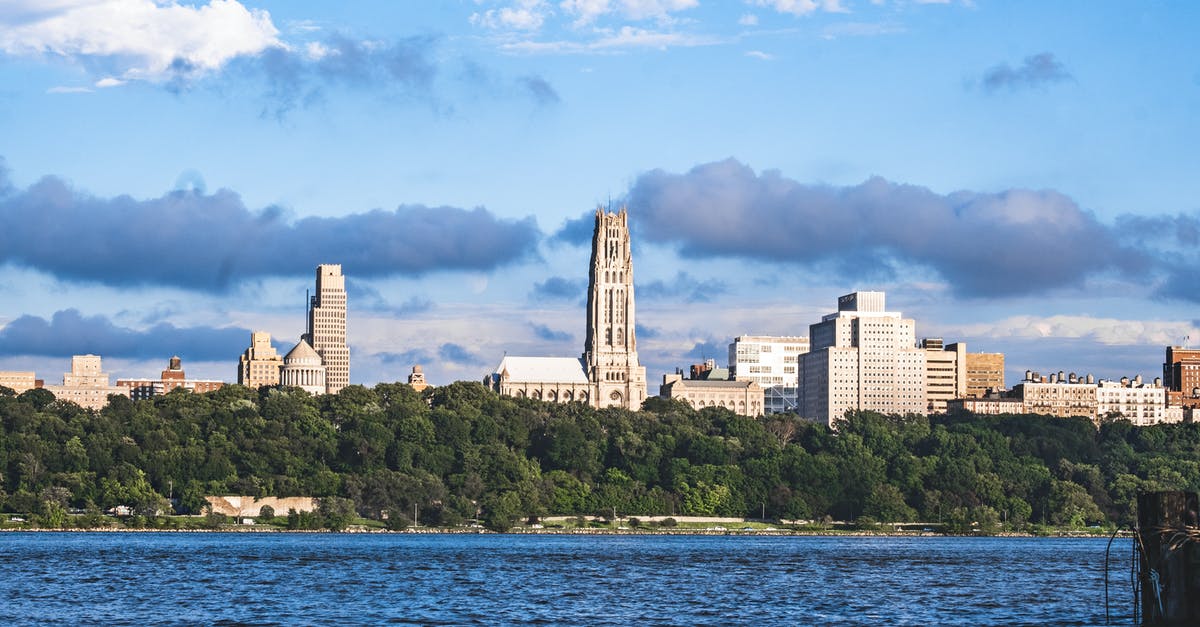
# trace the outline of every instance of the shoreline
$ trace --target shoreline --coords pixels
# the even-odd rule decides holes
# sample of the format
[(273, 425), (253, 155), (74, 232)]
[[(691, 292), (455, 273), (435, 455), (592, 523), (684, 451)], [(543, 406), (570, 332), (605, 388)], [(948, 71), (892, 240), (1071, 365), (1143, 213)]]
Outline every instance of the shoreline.
[[(874, 531), (744, 530), (677, 529), (669, 530), (631, 529), (511, 529), (505, 532), (496, 532), (484, 529), (461, 529), (447, 528), (395, 530), (362, 528), (333, 531), (322, 529), (290, 529), (240, 528), (232, 527), (225, 529), (177, 529), (73, 528), (52, 529), (42, 528), (0, 528), (0, 533), (235, 533), (262, 534), (328, 534), (347, 535), (370, 534), (399, 535), (568, 535), (591, 536), (754, 536), (803, 537), (960, 538), (1068, 538), (1081, 539), (1110, 537), (1111, 531), (1101, 534), (1078, 531), (1060, 531), (1042, 534), (1018, 532), (952, 534), (933, 532)], [(1114, 534), (1119, 537), (1133, 537), (1133, 531), (1123, 529)]]

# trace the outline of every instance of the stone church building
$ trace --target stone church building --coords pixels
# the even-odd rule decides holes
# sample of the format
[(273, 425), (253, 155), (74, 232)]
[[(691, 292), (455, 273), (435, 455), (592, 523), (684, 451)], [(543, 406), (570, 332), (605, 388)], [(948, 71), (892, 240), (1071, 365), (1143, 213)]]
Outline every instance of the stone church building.
[(589, 276), (586, 339), (582, 357), (576, 358), (506, 356), (484, 383), (502, 394), (558, 402), (583, 402), (595, 407), (619, 407), (638, 410), (645, 400), (647, 387), (645, 369), (639, 362), (636, 349), (633, 271), (627, 212), (625, 208), (614, 214), (599, 207), (596, 212)]

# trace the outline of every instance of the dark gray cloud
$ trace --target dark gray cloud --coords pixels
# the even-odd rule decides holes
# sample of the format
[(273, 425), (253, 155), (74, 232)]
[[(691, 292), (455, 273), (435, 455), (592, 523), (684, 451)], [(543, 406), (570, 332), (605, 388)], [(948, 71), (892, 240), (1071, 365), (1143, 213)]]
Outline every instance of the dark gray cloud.
[(548, 106), (557, 104), (561, 102), (560, 96), (550, 83), (540, 76), (532, 75), (518, 78), (518, 84), (525, 88), (536, 103), (542, 106)]
[(384, 352), (376, 353), (373, 355), (385, 364), (393, 364), (403, 366), (407, 366), (432, 363), (434, 359), (429, 353), (421, 349), (414, 349), (407, 351), (398, 353), (394, 352)]
[(1053, 53), (1045, 52), (1025, 58), (1020, 66), (1014, 68), (1005, 63), (991, 68), (984, 73), (981, 83), (985, 91), (991, 93), (1003, 90), (1014, 90), (1037, 87), (1071, 80), (1072, 77), (1063, 64), (1056, 59)]
[(552, 329), (546, 325), (532, 322), (529, 325), (536, 337), (543, 340), (560, 342), (571, 341), (572, 335), (564, 331), (560, 331)]
[(653, 339), (661, 336), (662, 330), (656, 327), (643, 326), (642, 324), (635, 324), (636, 337), (643, 339)]
[(1123, 215), (1116, 221), (1114, 229), (1128, 245), (1134, 246), (1152, 256), (1161, 276), (1156, 285), (1156, 295), (1163, 298), (1200, 302), (1200, 214), (1155, 215)]
[(725, 367), (727, 360), (728, 352), (727, 345), (721, 344), (714, 340), (706, 340), (695, 343), (692, 349), (683, 356), (696, 361), (693, 363), (701, 363), (707, 359), (715, 359), (718, 367)]
[(22, 316), (0, 329), (0, 355), (63, 357), (91, 353), (105, 357), (138, 359), (163, 358), (178, 355), (185, 360), (206, 361), (228, 360), (240, 353), (249, 345), (251, 330), (232, 327), (217, 328), (204, 326), (180, 328), (168, 323), (159, 323), (145, 330), (137, 330), (117, 326), (104, 316), (84, 316), (74, 308), (55, 312), (50, 320), (28, 315)]
[(595, 226), (595, 211), (588, 211), (578, 218), (566, 220), (563, 224), (550, 238), (551, 243), (563, 243), (577, 246), (591, 243)]
[(389, 314), (398, 317), (404, 317), (427, 312), (433, 309), (435, 305), (432, 300), (414, 295), (398, 305), (393, 303), (382, 295), (379, 291), (365, 281), (348, 278), (346, 282), (347, 300), (352, 303), (355, 310)]
[(45, 271), (63, 279), (121, 286), (158, 285), (219, 292), (238, 282), (269, 276), (293, 276), (309, 273), (318, 263), (341, 263), (347, 276), (369, 277), (396, 275), (418, 276), (442, 270), (487, 271), (514, 261), (535, 257), (541, 235), (533, 218), (504, 221), (482, 208), (471, 209), (403, 205), (394, 210), (375, 210), (338, 217), (308, 217), (290, 222), (278, 206), (252, 212), (235, 193), (224, 189), (208, 195), (192, 191), (175, 191), (157, 199), (137, 200), (125, 195), (105, 200), (77, 191), (56, 177), (46, 177), (24, 190), (6, 193), (0, 200), (0, 261)]
[(759, 174), (734, 159), (697, 166), (683, 175), (656, 170), (641, 175), (630, 190), (628, 199), (638, 236), (649, 241), (675, 245), (686, 258), (730, 257), (835, 268), (843, 278), (860, 279), (894, 276), (912, 266), (931, 269), (947, 280), (957, 294), (967, 296), (1000, 296), (1035, 293), (1057, 287), (1074, 286), (1099, 273), (1145, 271), (1151, 258), (1143, 251), (1123, 245), (1113, 230), (1066, 196), (1053, 191), (1012, 190), (990, 194), (963, 192), (941, 195), (919, 186), (892, 183), (877, 177), (850, 188), (802, 184), (771, 170)]
[(530, 297), (535, 300), (568, 300), (572, 301), (585, 297), (588, 281), (583, 279), (570, 279), (556, 276), (534, 284)]
[(712, 302), (716, 298), (729, 291), (726, 283), (717, 279), (698, 279), (681, 270), (672, 280), (656, 280), (638, 285), (636, 289), (636, 295), (640, 298), (648, 300), (669, 300), (676, 301), (680, 300), (690, 303)]
[(483, 363), (481, 357), (460, 344), (452, 343), (444, 343), (439, 346), (438, 355), (441, 360), (461, 364), (471, 365)]

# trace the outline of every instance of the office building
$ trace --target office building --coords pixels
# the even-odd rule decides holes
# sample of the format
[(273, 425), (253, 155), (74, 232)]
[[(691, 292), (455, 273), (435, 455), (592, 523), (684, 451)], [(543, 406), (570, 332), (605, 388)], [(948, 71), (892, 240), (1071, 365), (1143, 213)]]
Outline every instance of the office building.
[(765, 336), (743, 335), (736, 337), (728, 347), (728, 363), (732, 378), (739, 381), (753, 381), (761, 387), (764, 395), (763, 410), (767, 413), (798, 412), (799, 356), (809, 351), (809, 338), (799, 336)]
[(316, 268), (316, 293), (310, 297), (308, 315), (308, 329), (303, 338), (319, 356), (325, 369), (326, 393), (335, 394), (349, 384), (350, 356), (347, 344), (347, 305), (345, 281), (340, 264), (322, 264)]

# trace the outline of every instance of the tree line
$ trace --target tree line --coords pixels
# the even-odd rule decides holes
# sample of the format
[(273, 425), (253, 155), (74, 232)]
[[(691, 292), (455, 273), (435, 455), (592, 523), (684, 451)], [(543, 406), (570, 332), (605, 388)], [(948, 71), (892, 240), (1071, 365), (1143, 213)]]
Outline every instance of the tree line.
[(550, 515), (712, 515), (794, 520), (924, 521), (952, 530), (1131, 524), (1138, 490), (1200, 489), (1200, 424), (1135, 427), (1125, 420), (1064, 419), (1031, 415), (977, 416), (969, 414), (892, 416), (852, 411), (833, 430), (788, 414), (749, 419), (718, 408), (696, 410), (682, 402), (652, 397), (639, 412), (503, 397), (476, 383), (460, 382), (418, 393), (403, 383), (348, 387), (335, 395), (312, 396), (296, 388), (251, 389), (234, 384), (204, 395), (179, 391), (141, 402), (114, 395), (102, 411), (87, 410), (39, 389), (18, 394), (0, 387), (0, 510), (33, 516), (54, 526), (70, 510), (97, 512), (124, 505), (143, 515), (204, 513), (206, 495), (313, 496), (337, 505), (343, 518), (352, 514), (406, 527), (414, 514), (423, 525), (454, 526), (476, 518), (492, 529), (506, 529), (522, 518)]

